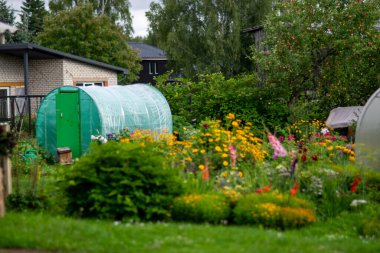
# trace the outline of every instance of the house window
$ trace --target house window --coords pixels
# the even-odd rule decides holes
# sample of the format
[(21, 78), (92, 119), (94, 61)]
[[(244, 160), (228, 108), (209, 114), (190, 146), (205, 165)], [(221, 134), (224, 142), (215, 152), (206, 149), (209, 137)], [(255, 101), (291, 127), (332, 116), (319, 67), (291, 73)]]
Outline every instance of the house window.
[(157, 67), (156, 62), (149, 62), (149, 74), (151, 75), (155, 74), (156, 75), (158, 74), (157, 69)]
[(97, 81), (93, 82), (76, 82), (75, 85), (78, 86), (83, 87), (94, 86), (98, 86), (102, 87), (105, 86), (103, 81)]

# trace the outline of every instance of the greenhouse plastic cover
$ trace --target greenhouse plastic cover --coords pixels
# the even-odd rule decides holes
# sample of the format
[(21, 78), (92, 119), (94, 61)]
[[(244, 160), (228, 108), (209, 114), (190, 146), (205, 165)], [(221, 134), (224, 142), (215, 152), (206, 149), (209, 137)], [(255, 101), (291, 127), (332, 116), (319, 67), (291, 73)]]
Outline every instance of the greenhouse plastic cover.
[(328, 127), (336, 129), (337, 128), (343, 128), (351, 126), (353, 124), (358, 121), (360, 115), (364, 107), (362, 106), (353, 106), (349, 107), (340, 107), (332, 109), (326, 122), (326, 124)]
[(117, 133), (122, 129), (127, 128), (132, 132), (136, 129), (149, 129), (158, 133), (167, 132), (172, 132), (172, 119), (169, 105), (163, 95), (156, 89), (148, 85), (140, 84), (133, 84), (135, 85), (121, 86), (113, 86), (105, 88), (93, 86), (94, 87), (80, 87), (80, 89), (86, 92), (93, 100), (97, 106), (100, 116), (102, 128), (101, 134), (104, 136), (111, 133)]
[(57, 142), (56, 121), (56, 95), (61, 89), (77, 91), (80, 95), (80, 104), (81, 146), (82, 153), (86, 151), (91, 141), (91, 135), (101, 135), (105, 137), (109, 134), (114, 133), (119, 133), (120, 130), (127, 128), (131, 133), (137, 129), (147, 129), (160, 133), (172, 133), (172, 117), (169, 105), (163, 95), (155, 88), (151, 86), (143, 84), (132, 84), (134, 85), (121, 86), (99, 87), (95, 86), (87, 87), (63, 86), (55, 89), (46, 96), (42, 102), (38, 112), (36, 124), (36, 134), (38, 145), (42, 148), (47, 149), (51, 154), (56, 155)]
[(380, 88), (370, 97), (365, 106), (359, 119), (356, 131), (356, 150), (357, 160), (359, 164), (364, 166), (369, 167), (375, 170), (380, 171)]

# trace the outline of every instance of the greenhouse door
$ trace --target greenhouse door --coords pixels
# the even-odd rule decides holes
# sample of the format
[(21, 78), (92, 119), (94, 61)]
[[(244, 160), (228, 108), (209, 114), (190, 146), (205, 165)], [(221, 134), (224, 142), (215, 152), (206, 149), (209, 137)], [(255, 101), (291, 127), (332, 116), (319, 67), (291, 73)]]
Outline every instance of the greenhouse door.
[(80, 157), (81, 153), (80, 142), (80, 119), (79, 96), (79, 92), (64, 92), (60, 91), (63, 93), (56, 93), (56, 120), (57, 142), (57, 147), (70, 147), (72, 151), (72, 157), (75, 158)]

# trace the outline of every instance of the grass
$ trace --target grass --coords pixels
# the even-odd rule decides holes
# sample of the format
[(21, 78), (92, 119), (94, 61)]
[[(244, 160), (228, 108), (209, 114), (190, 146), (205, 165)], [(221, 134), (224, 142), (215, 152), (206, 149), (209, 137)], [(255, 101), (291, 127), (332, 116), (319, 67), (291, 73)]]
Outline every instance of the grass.
[(361, 217), (359, 213), (347, 213), (335, 219), (324, 222), (319, 222), (312, 226), (299, 230), (282, 231), (268, 230), (256, 227), (220, 226), (167, 223), (160, 223), (116, 224), (110, 221), (82, 220), (58, 216), (52, 216), (48, 214), (27, 212), (21, 213), (9, 212), (5, 217), (0, 219), (0, 248), (18, 248), (35, 249), (58, 252), (156, 252), (261, 252), (319, 252), (380, 252), (380, 240), (358, 237), (354, 221)]

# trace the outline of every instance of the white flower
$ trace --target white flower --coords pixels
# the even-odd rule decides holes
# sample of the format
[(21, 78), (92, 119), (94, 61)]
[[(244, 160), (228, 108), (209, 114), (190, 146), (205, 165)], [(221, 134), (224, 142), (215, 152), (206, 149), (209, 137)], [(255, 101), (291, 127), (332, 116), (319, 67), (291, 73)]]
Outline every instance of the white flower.
[(357, 207), (359, 205), (366, 204), (367, 202), (366, 200), (362, 199), (356, 199), (352, 201), (350, 205), (352, 207)]

